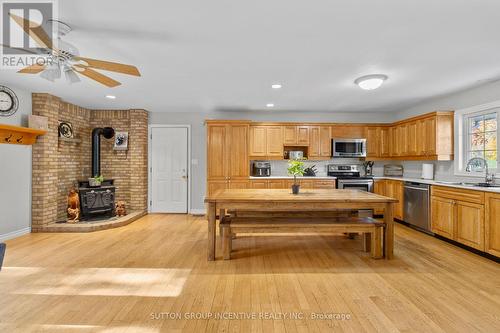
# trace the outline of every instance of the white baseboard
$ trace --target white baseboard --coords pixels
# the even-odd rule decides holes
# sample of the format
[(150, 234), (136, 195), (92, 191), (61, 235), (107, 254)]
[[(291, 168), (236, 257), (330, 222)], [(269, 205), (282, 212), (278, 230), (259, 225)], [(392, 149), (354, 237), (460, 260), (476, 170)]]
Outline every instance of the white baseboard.
[(191, 215), (204, 215), (206, 214), (206, 210), (204, 209), (191, 209), (190, 212)]
[(1, 234), (0, 237), (0, 242), (2, 242), (15, 238), (19, 237), (23, 235), (31, 233), (31, 227), (27, 227), (19, 230), (4, 234)]

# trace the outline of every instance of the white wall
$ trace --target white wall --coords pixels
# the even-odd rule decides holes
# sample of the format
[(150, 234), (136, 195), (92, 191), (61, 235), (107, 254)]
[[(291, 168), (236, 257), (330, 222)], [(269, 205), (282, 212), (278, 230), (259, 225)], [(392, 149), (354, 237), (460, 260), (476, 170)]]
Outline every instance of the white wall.
[[(10, 239), (26, 233), (30, 232), (31, 218), (31, 146), (18, 145), (0, 144), (0, 241)], [(28, 117), (31, 113), (32, 107), (31, 94), (24, 90), (9, 86), (16, 94), (19, 100), (19, 109), (15, 114), (9, 117), (0, 117), (0, 123), (21, 126), (27, 126), (28, 121)]]
[(192, 211), (204, 212), (204, 199), (206, 187), (206, 129), (203, 122), (207, 119), (241, 119), (255, 121), (266, 121), (315, 122), (335, 122), (358, 123), (390, 122), (394, 114), (366, 113), (330, 113), (310, 112), (306, 111), (300, 112), (266, 111), (249, 112), (245, 111), (222, 111), (206, 113), (202, 112), (155, 112), (152, 110), (149, 120), (150, 124), (187, 124), (191, 125), (192, 138), (191, 143), (192, 159), (198, 160), (198, 165), (192, 165), (191, 180), (191, 205)]

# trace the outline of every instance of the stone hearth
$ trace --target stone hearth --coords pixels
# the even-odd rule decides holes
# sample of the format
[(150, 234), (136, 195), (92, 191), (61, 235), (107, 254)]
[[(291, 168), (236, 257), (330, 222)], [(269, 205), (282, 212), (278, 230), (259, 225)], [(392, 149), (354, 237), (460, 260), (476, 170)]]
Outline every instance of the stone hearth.
[[(129, 150), (113, 150), (114, 140), (101, 140), (101, 173), (105, 178), (113, 179), (116, 187), (116, 201), (125, 201), (129, 215), (135, 214), (140, 215), (147, 211), (147, 151), (148, 113), (144, 110), (90, 110), (63, 101), (58, 97), (47, 94), (32, 94), (33, 105), (32, 114), (48, 117), (49, 132), (39, 139), (32, 149), (32, 232), (42, 232), (61, 228), (67, 224), (55, 223), (66, 220), (67, 194), (72, 187), (78, 187), (78, 181), (85, 180), (91, 176), (91, 130), (96, 127), (112, 127), (117, 131), (127, 131), (129, 135)], [(76, 140), (59, 140), (58, 133), (59, 121), (71, 122)], [(113, 218), (106, 224), (101, 223), (99, 227), (107, 225), (123, 225), (124, 220)], [(82, 223), (69, 226), (73, 230), (97, 229), (97, 225), (85, 228)]]

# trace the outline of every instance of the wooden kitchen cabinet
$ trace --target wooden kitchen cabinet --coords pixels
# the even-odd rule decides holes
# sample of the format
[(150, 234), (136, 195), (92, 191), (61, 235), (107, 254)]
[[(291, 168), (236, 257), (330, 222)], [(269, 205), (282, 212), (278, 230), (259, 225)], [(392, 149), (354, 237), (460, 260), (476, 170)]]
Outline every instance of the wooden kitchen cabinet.
[(367, 158), (378, 157), (380, 156), (380, 143), (381, 145), (380, 138), (381, 131), (380, 127), (367, 127), (366, 132), (367, 155)]
[(249, 169), (249, 153), (248, 149), (249, 131), (249, 122), (217, 122), (211, 121), (207, 123), (207, 192), (210, 194), (219, 189), (224, 188), (246, 188), (248, 185)]
[(335, 189), (336, 183), (336, 181), (334, 180), (313, 180), (313, 188), (316, 189)]
[(436, 186), (432, 186), (431, 207), (431, 221), (432, 231), (437, 234), (450, 239), (479, 250), (485, 251), (485, 208), (484, 204), (485, 196), (484, 192), (471, 190), (457, 189), (448, 187)]
[(331, 126), (309, 126), (309, 158), (331, 158)]
[(492, 193), (486, 193), (485, 198), (485, 251), (490, 254), (500, 257), (500, 194)]
[(232, 179), (228, 181), (228, 188), (231, 189), (246, 189), (250, 188), (250, 181), (248, 180), (232, 180)]
[[(394, 198), (399, 201), (393, 205), (393, 214), (395, 219), (403, 220), (404, 200), (404, 186), (402, 181), (396, 180), (391, 180), (388, 179), (384, 180), (376, 180), (374, 183), (374, 193), (389, 197)], [(374, 214), (379, 215), (383, 214), (383, 210), (374, 211)]]
[(484, 251), (484, 205), (457, 201), (456, 208), (456, 241), (479, 250)]
[[(430, 117), (425, 119), (424, 118), (425, 134), (426, 138), (425, 142), (425, 146), (424, 155), (427, 156), (436, 154), (436, 149), (437, 145), (436, 140), (437, 131), (436, 122), (436, 117)], [(451, 148), (453, 148), (453, 139), (451, 136)], [(449, 153), (452, 153), (453, 149), (450, 149)], [(453, 132), (451, 131), (450, 135), (452, 136)]]
[(266, 180), (258, 180), (252, 179), (250, 182), (250, 187), (253, 189), (264, 189), (268, 188), (268, 181)]
[[(384, 196), (386, 196), (386, 181), (384, 180), (375, 180), (374, 183), (374, 193), (377, 194)], [(384, 214), (384, 210), (382, 209), (377, 209), (379, 210), (374, 210), (374, 214), (377, 215), (382, 215)]]
[(390, 143), (391, 141), (390, 148), (390, 156), (398, 158), (401, 154), (400, 149), (399, 151), (400, 146), (398, 142), (398, 131), (396, 126), (394, 126), (389, 128), (390, 136)]
[(417, 133), (417, 126), (418, 122), (417, 121), (413, 121), (413, 122), (408, 123), (407, 128), (408, 133), (407, 134), (407, 146), (408, 144), (407, 150), (407, 154), (411, 156), (416, 156), (418, 155), (417, 150), (417, 140), (418, 142)]
[(409, 155), (408, 134), (408, 124), (404, 124), (398, 125), (397, 129), (398, 137), (397, 137), (399, 148), (398, 147), (399, 155), (402, 156), (407, 156)]
[(268, 126), (266, 129), (266, 156), (283, 157), (283, 134), (281, 126)]
[(284, 126), (283, 129), (283, 141), (284, 145), (296, 145), (297, 143), (297, 126), (290, 125), (292, 126)]
[(399, 201), (393, 205), (393, 210), (394, 218), (401, 220), (403, 220), (403, 212), (404, 208), (403, 204), (404, 200), (404, 189), (403, 182), (398, 180), (385, 180), (385, 196), (397, 199)]
[(281, 179), (273, 179), (268, 181), (268, 188), (273, 189), (284, 189), (285, 187), (285, 180)]
[(278, 157), (282, 158), (283, 156), (284, 131), (282, 126), (262, 126), (258, 125), (256, 126), (250, 126), (249, 151), (249, 155), (255, 157)]
[(284, 139), (283, 141), (284, 145), (292, 145), (305, 146), (309, 145), (309, 126), (293, 125), (288, 125), (283, 127), (283, 133)]
[(433, 196), (431, 199), (431, 230), (436, 234), (452, 239), (454, 238), (455, 214), (455, 201), (451, 199), (436, 197)]
[(220, 181), (208, 181), (207, 184), (207, 195), (211, 195), (215, 193), (217, 190), (226, 189), (228, 188), (228, 183), (226, 180), (222, 180)]
[(267, 128), (264, 126), (250, 126), (249, 150), (249, 154), (252, 156), (266, 156), (267, 152)]
[(227, 124), (209, 124), (207, 128), (207, 178), (211, 180), (226, 180), (227, 174), (226, 154), (227, 130)]
[(379, 144), (379, 157), (383, 157), (382, 158), (391, 156), (391, 133), (390, 128), (386, 127), (381, 127), (380, 129)]
[(423, 120), (418, 120), (416, 126), (417, 135), (416, 148), (416, 154), (419, 156), (425, 156), (427, 147), (427, 141), (428, 141), (426, 133), (426, 124), (425, 119), (421, 119)]

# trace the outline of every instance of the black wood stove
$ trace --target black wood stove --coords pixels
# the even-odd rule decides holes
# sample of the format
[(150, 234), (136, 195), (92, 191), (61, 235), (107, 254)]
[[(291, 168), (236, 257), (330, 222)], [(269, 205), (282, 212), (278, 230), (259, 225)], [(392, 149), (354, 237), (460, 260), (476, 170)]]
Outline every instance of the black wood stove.
[(81, 213), (85, 220), (90, 219), (104, 215), (110, 217), (114, 216), (115, 206), (115, 189), (114, 182), (111, 178), (110, 180), (104, 180), (100, 187), (90, 187), (88, 181), (79, 181), (79, 192), (81, 204)]
[[(108, 179), (102, 182), (100, 186), (96, 187), (91, 187), (89, 181), (78, 181), (78, 188), (80, 200), (81, 213), (84, 221), (104, 216), (111, 217), (115, 215), (115, 191), (114, 180)], [(96, 177), (100, 176), (100, 139), (101, 135), (110, 140), (114, 135), (114, 128), (106, 127), (104, 128), (95, 128), (92, 132), (92, 175)]]

